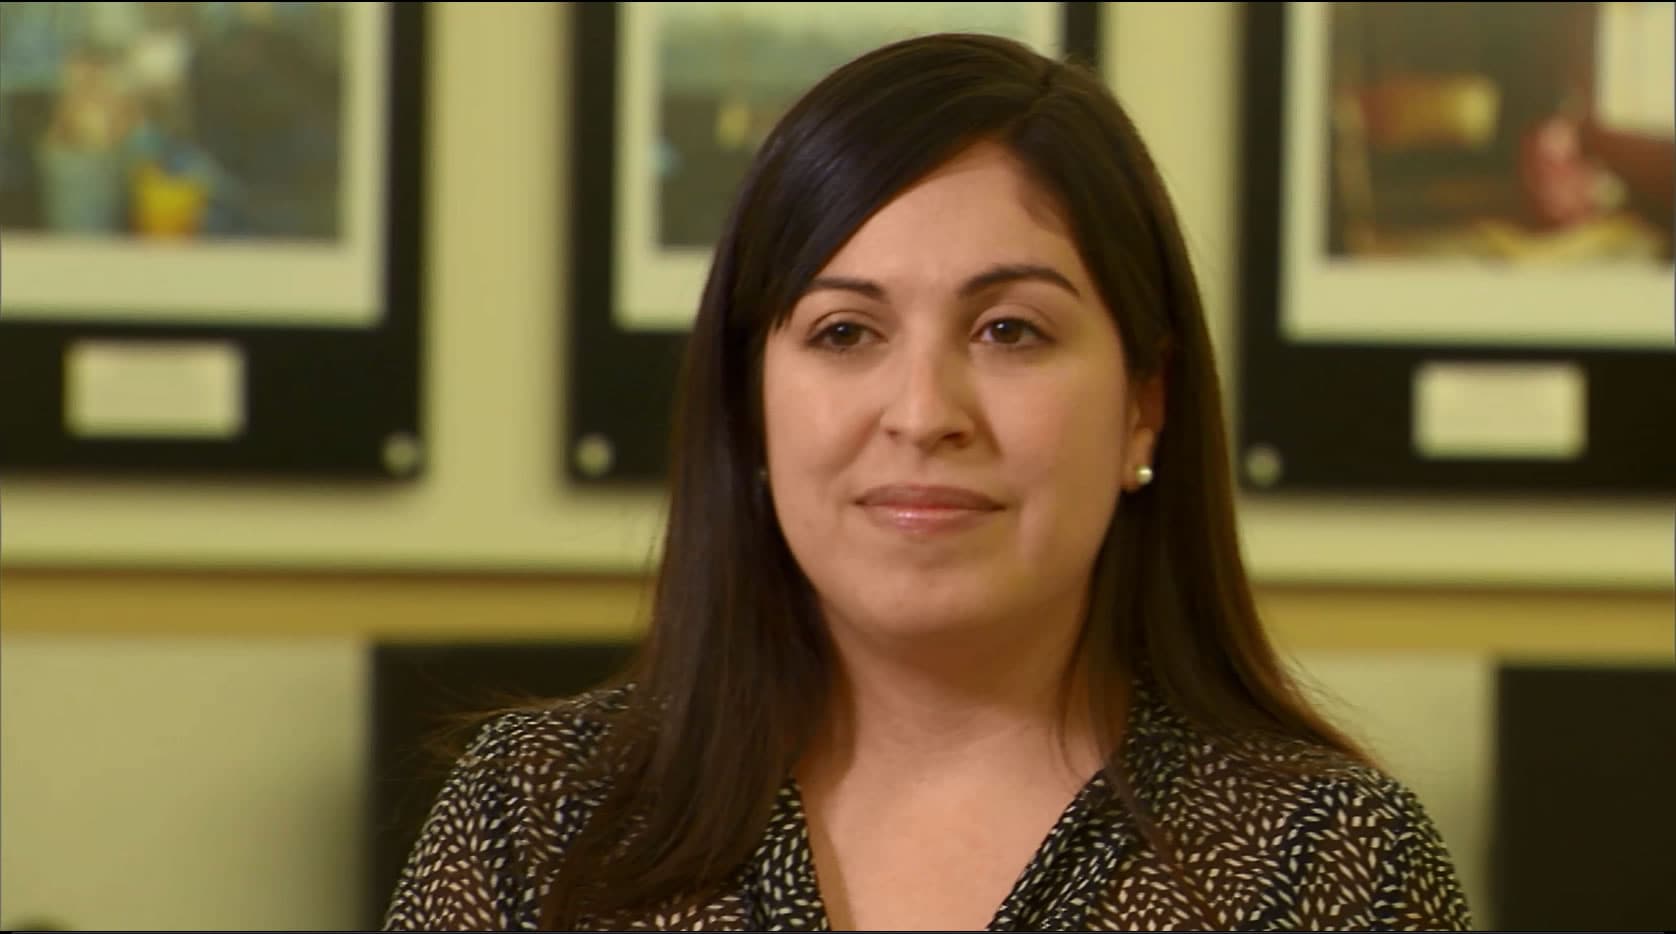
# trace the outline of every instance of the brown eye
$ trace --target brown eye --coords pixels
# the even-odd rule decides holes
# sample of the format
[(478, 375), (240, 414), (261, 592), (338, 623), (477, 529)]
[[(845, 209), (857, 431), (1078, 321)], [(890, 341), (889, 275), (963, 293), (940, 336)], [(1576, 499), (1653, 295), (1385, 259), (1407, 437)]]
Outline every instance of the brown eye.
[(839, 321), (832, 324), (820, 331), (816, 336), (814, 341), (817, 345), (832, 349), (843, 350), (852, 348), (860, 344), (865, 337), (867, 328), (855, 322)]
[(1035, 341), (1043, 338), (1041, 332), (1028, 322), (1014, 318), (992, 320), (980, 330), (986, 342), (1004, 345), (1016, 345), (1026, 341)]

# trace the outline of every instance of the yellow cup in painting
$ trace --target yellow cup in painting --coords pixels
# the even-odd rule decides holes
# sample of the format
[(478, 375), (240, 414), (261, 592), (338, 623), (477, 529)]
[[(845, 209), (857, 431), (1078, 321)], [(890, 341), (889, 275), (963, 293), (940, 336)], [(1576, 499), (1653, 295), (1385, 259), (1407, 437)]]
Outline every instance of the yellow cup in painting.
[(1380, 83), (1363, 91), (1364, 121), (1372, 144), (1385, 149), (1440, 148), (1482, 149), (1494, 141), (1502, 103), (1500, 89), (1489, 77), (1464, 73), (1460, 75), (1403, 75)]
[(143, 236), (160, 237), (188, 237), (201, 229), (210, 194), (202, 181), (186, 176), (174, 176), (166, 173), (154, 163), (147, 162), (138, 168), (133, 177), (132, 202), (135, 232)]

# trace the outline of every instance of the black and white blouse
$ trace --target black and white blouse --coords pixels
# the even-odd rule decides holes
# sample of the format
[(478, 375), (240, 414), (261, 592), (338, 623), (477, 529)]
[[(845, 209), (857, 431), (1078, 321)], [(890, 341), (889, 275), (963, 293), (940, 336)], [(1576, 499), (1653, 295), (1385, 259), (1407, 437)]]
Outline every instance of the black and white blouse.
[[(1176, 872), (1149, 846), (1102, 774), (1091, 778), (1064, 811), (997, 910), (987, 929), (1036, 931), (1204, 929), (1241, 930), (1469, 930), (1470, 913), (1445, 844), (1413, 792), (1381, 771), (1328, 758), (1313, 748), (1277, 739), (1249, 745), (1236, 757), (1213, 747), (1142, 682), (1132, 700), (1123, 746), (1137, 797), (1180, 849)], [(517, 871), (560, 852), (589, 813), (588, 795), (566, 795), (566, 765), (585, 758), (600, 736), (596, 705), (616, 700), (596, 691), (549, 710), (503, 714), (483, 728), (454, 767), (421, 832), (387, 912), (385, 930), (536, 930), (546, 883)], [(600, 929), (709, 930), (828, 930), (797, 783), (787, 778), (759, 845), (722, 893), (697, 908), (612, 920)], [(1178, 873), (1184, 873), (1202, 896), (1196, 901), (1183, 892)], [(1313, 767), (1308, 777), (1283, 767), (1307, 759)]]

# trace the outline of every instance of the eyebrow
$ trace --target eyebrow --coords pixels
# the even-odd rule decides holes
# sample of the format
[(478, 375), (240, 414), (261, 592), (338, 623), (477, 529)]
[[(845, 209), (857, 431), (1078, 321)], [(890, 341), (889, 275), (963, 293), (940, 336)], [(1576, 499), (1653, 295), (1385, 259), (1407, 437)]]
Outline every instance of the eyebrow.
[[(998, 264), (968, 279), (959, 289), (959, 296), (966, 298), (1001, 285), (1022, 281), (1034, 281), (1045, 282), (1062, 288), (1078, 298), (1082, 297), (1080, 292), (1066, 276), (1049, 266), (1027, 263)], [(820, 276), (812, 280), (806, 292), (831, 290), (852, 292), (877, 301), (885, 301), (886, 291), (879, 283), (866, 279), (843, 276)]]

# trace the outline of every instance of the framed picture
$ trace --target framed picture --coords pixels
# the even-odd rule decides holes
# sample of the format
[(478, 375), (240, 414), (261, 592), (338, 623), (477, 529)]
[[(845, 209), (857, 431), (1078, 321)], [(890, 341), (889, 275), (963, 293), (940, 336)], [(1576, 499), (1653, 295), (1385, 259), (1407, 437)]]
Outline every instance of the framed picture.
[(696, 312), (713, 243), (757, 145), (788, 106), (821, 76), (868, 49), (916, 34), (959, 30), (1008, 35), (1049, 53), (1099, 63), (1100, 3), (821, 3), (581, 3), (572, 7), (574, 151), (569, 189), (573, 228), (569, 266), (572, 283), (564, 460), (570, 479), (583, 483), (657, 484), (664, 479), (670, 416), (684, 336)]
[(1672, 181), (1676, 152), (1672, 115), (1672, 3), (1329, 3), (1245, 4), (1243, 254), (1237, 464), (1243, 484), (1252, 490), (1443, 492), (1633, 496), (1676, 492), (1676, 344), (1673, 340)]
[(0, 449), (0, 464), (13, 470), (111, 474), (199, 472), (408, 479), (419, 474), (424, 460), (419, 402), (425, 5), (388, 3), (182, 4), (124, 3), (6, 3), (0, 39)]

